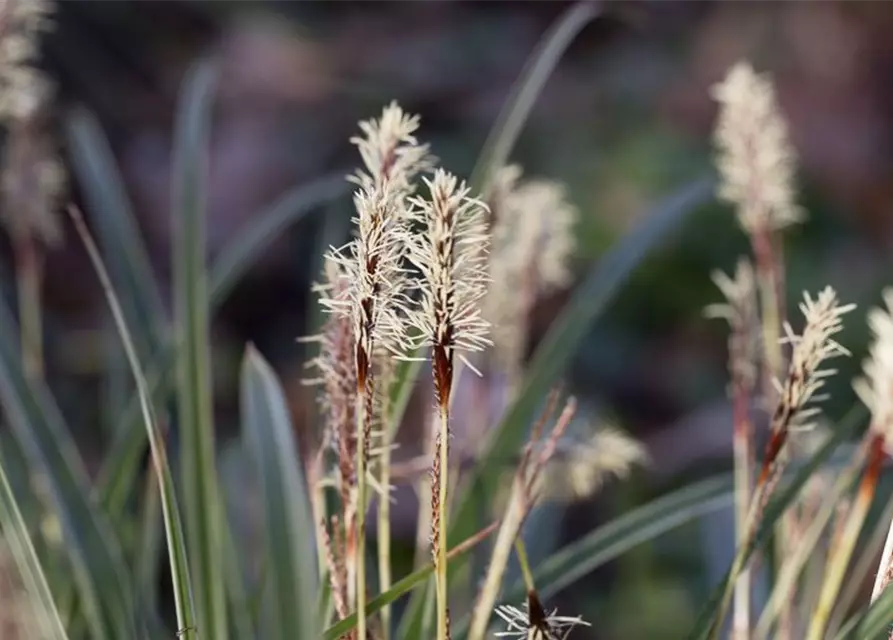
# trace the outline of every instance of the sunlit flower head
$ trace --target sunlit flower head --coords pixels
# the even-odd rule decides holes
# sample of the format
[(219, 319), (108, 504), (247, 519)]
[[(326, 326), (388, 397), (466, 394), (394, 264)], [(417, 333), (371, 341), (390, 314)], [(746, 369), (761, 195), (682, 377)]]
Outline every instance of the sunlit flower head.
[(777, 106), (774, 88), (768, 77), (756, 73), (748, 62), (739, 62), (728, 73), (723, 81), (713, 87), (712, 94), (721, 107), (715, 132), (715, 143), (718, 150), (717, 166), (721, 177), (719, 195), (723, 199), (736, 205), (740, 223), (749, 233), (786, 227), (803, 219), (805, 213), (795, 202), (796, 196), (794, 181), (796, 155), (789, 141), (787, 126)]

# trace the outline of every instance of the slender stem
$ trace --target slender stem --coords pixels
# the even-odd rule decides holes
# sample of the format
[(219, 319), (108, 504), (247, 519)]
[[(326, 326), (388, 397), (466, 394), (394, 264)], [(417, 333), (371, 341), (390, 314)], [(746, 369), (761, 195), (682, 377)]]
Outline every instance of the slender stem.
[[(751, 496), (752, 452), (750, 423), (745, 416), (737, 416), (733, 437), (734, 462), (736, 542), (739, 547), (745, 543), (748, 510)], [(736, 582), (733, 609), (733, 637), (737, 640), (748, 640), (750, 631), (750, 610), (751, 574), (748, 568), (744, 567)], [(736, 399), (736, 405), (740, 400)]]
[(893, 520), (891, 520), (890, 527), (888, 531), (878, 568), (871, 598), (872, 603), (879, 597), (891, 579), (891, 570), (893, 570), (893, 565), (891, 565), (891, 559), (893, 559)]
[[(768, 407), (774, 404), (776, 393), (772, 380), (781, 378), (784, 366), (784, 359), (780, 342), (783, 317), (782, 311), (783, 303), (781, 284), (784, 278), (783, 265), (780, 259), (780, 242), (767, 228), (753, 234), (751, 238), (757, 269), (758, 287), (760, 296), (762, 324), (762, 339), (764, 352), (763, 383), (763, 396)], [(783, 514), (778, 525), (775, 541), (776, 556), (779, 562), (788, 555), (788, 549), (792, 543), (792, 536), (797, 524), (796, 514), (793, 510)], [(783, 604), (778, 632), (778, 640), (785, 640), (791, 637), (793, 632), (793, 613), (789, 602)]]
[(872, 444), (868, 463), (853, 506), (846, 518), (846, 523), (837, 545), (830, 551), (817, 607), (814, 611), (806, 638), (810, 640), (821, 640), (833, 608), (854, 548), (872, 502), (884, 457), (883, 440), (877, 436)]
[(34, 238), (27, 232), (21, 232), (13, 240), (16, 262), (16, 273), (18, 297), (21, 347), (24, 367), (26, 374), (30, 380), (40, 380), (44, 375), (43, 338), (41, 296), (42, 269), (40, 253)]
[(371, 387), (367, 378), (361, 381), (361, 393), (358, 393), (356, 404), (357, 428), (357, 447), (356, 464), (357, 486), (356, 529), (356, 542), (353, 557), (355, 564), (355, 587), (358, 639), (363, 640), (367, 639), (366, 604), (366, 574), (365, 547), (367, 484), (366, 479), (366, 464), (367, 452), (366, 448), (367, 394), (371, 393)]
[(515, 548), (524, 581), (528, 592), (535, 592), (535, 587), (532, 572), (529, 563), (525, 543), (519, 533), (515, 540)]
[[(512, 493), (495, 541), (488, 566), (472, 612), (467, 640), (483, 640), (497, 599), (503, 582), (504, 573), (510, 557), (513, 545), (516, 549), (522, 523), (527, 511), (528, 504), (522, 495), (524, 491), (523, 481), (515, 478)], [(522, 571), (526, 563), (526, 555), (522, 564)], [(523, 548), (518, 554), (520, 559)]]
[(434, 534), (437, 541), (436, 558), (437, 632), (438, 640), (447, 640), (449, 636), (448, 605), (448, 569), (446, 560), (447, 548), (447, 533), (448, 529), (447, 514), (449, 454), (449, 409), (448, 404), (442, 402), (440, 412), (440, 427), (437, 439), (436, 449), (438, 456), (439, 478), (434, 478), (434, 488), (438, 494), (435, 499), (437, 511), (434, 520), (436, 530)]
[[(384, 593), (390, 589), (392, 581), (390, 551), (391, 553), (390, 500), (389, 490), (390, 484), (390, 448), (389, 429), (385, 428), (383, 432), (382, 452), (379, 459), (380, 471), (379, 482), (384, 491), (384, 495), (380, 497), (378, 511), (378, 537), (377, 541), (379, 573), (379, 593)], [(390, 604), (381, 609), (382, 640), (388, 640), (390, 636), (391, 610)], [(389, 423), (384, 419), (383, 424), (387, 425)]]
[(770, 597), (763, 610), (754, 632), (754, 640), (762, 640), (768, 638), (772, 625), (779, 614), (783, 603), (792, 599), (799, 575), (819, 541), (823, 532), (837, 509), (840, 497), (852, 487), (858, 477), (859, 471), (864, 466), (869, 444), (863, 440), (848, 464), (840, 473), (830, 488), (823, 495), (824, 500), (791, 554), (783, 563)]

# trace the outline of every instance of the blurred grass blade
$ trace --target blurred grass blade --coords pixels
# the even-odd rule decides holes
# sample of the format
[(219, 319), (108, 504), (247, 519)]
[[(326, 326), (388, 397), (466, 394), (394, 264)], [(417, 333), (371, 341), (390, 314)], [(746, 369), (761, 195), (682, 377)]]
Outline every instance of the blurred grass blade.
[[(598, 568), (615, 559), (640, 544), (656, 538), (664, 533), (731, 504), (734, 496), (732, 475), (726, 474), (694, 483), (652, 501), (598, 528), (554, 554), (534, 570), (534, 580), (540, 596), (545, 599), (552, 597)], [(523, 583), (518, 583), (500, 598), (500, 602), (519, 602), (524, 600), (526, 590)], [(455, 626), (455, 633), (460, 638), (467, 630), (471, 619), (467, 616)]]
[[(436, 599), (434, 582), (432, 578), (426, 582), (424, 586), (417, 589), (406, 610), (402, 616), (396, 638), (415, 638), (432, 637), (435, 615), (434, 608)], [(461, 638), (463, 633), (453, 630), (454, 635)]]
[[(215, 312), (235, 285), (250, 269), (254, 262), (275, 238), (270, 234), (280, 232), (284, 227), (301, 221), (316, 208), (344, 194), (346, 181), (340, 177), (341, 188), (336, 190), (334, 178), (326, 178), (296, 187), (283, 195), (269, 208), (254, 216), (249, 226), (238, 234), (213, 262), (209, 278), (210, 314)], [(139, 398), (133, 397), (119, 422), (121, 426), (104, 461), (99, 474), (98, 491), (100, 501), (114, 517), (124, 509), (124, 501), (131, 495), (137, 479), (146, 445), (145, 433), (141, 421)], [(158, 354), (145, 375), (156, 407), (165, 402), (174, 387), (172, 374), (175, 364), (175, 347), (169, 343)]]
[[(72, 219), (89, 255), (103, 288), (135, 381), (141, 402), (142, 416), (150, 445), (155, 474), (160, 494), (160, 500), (168, 550), (178, 626), (177, 637), (195, 638), (195, 615), (193, 610), (192, 593), (184, 537), (176, 498), (173, 478), (167, 460), (164, 440), (158, 429), (158, 425), (142, 368), (118, 298), (98, 250), (79, 212), (73, 206), (70, 210)], [(145, 536), (153, 533), (143, 531)]]
[(206, 188), (210, 119), (216, 71), (209, 61), (201, 61), (189, 70), (183, 83), (176, 117), (173, 184), (173, 233), (175, 237), (174, 276), (178, 379), (177, 391), (178, 423), (181, 447), (180, 464), (186, 531), (187, 550), (193, 583), (198, 625), (203, 639), (228, 640), (228, 627), (225, 601), (221, 528), (224, 522), (217, 481), (211, 394), (209, 305), (206, 264)]
[(0, 465), (0, 531), (5, 551), (9, 552), (22, 579), (27, 597), (27, 604), (32, 609), (31, 614), (24, 618), (35, 625), (38, 637), (44, 640), (67, 640), (67, 636), (22, 515), (19, 509), (11, 486), (2, 465)]
[[(541, 596), (545, 598), (551, 597), (601, 566), (640, 544), (653, 539), (675, 528), (730, 505), (733, 499), (733, 482), (731, 476), (723, 475), (689, 485), (640, 507), (600, 527), (553, 555), (534, 571), (535, 584)], [(522, 584), (518, 584), (505, 596), (508, 602), (522, 601), (525, 591)]]
[(229, 608), (230, 619), (238, 640), (251, 640), (259, 637), (255, 630), (252, 618), (251, 606), (245, 584), (245, 578), (241, 561), (245, 554), (239, 552), (233, 537), (231, 527), (227, 527), (224, 533), (225, 556), (224, 563), (227, 597)]
[(466, 480), (452, 519), (453, 525), (450, 530), (451, 541), (467, 537), (472, 532), (476, 519), (474, 495), (470, 488), (479, 487), (490, 490), (501, 475), (501, 465), (493, 462), (499, 457), (520, 450), (529, 423), (540, 401), (557, 382), (595, 319), (600, 315), (634, 269), (672, 232), (678, 229), (689, 213), (712, 197), (713, 180), (701, 179), (676, 192), (658, 204), (643, 220), (640, 226), (619, 242), (596, 264), (578, 287), (558, 318), (554, 321), (535, 353), (516, 401), (508, 410), (500, 424), (490, 431), (483, 452)]
[(156, 474), (147, 474), (139, 521), (139, 539), (133, 564), (135, 568), (136, 589), (135, 589), (140, 615), (149, 620), (152, 614), (161, 613), (158, 604), (159, 566), (159, 559), (162, 546), (163, 516), (160, 500), (160, 492)]
[(260, 477), (266, 546), (265, 553), (269, 569), (266, 593), (271, 605), (272, 617), (270, 626), (264, 629), (264, 638), (284, 640), (310, 640), (319, 636), (317, 613), (318, 580), (314, 522), (311, 511), (308, 491), (300, 465), (300, 459), (284, 394), (273, 370), (253, 347), (249, 345), (242, 364), (241, 381), (242, 432)]
[(94, 115), (81, 107), (73, 111), (66, 121), (68, 146), (72, 153), (73, 167), (85, 197), (87, 214), (93, 219), (95, 232), (116, 291), (120, 292), (120, 301), (128, 326), (132, 329), (135, 346), (142, 362), (157, 353), (163, 344), (165, 317), (163, 300), (135, 214), (108, 142)]
[[(831, 457), (841, 444), (854, 435), (866, 415), (866, 408), (860, 403), (851, 409), (835, 430), (822, 445), (802, 464), (786, 475), (791, 477), (790, 481), (780, 486), (767, 504), (753, 541), (745, 548), (739, 548), (738, 553), (742, 555), (744, 561), (772, 535), (777, 521), (794, 502), (807, 482)], [(708, 636), (715, 624), (722, 624), (722, 621), (715, 621), (724, 592), (737, 576), (732, 576), (731, 568), (713, 592), (688, 637), (692, 639), (702, 639)]]
[(851, 640), (855, 639), (862, 640), (887, 639), (890, 635), (891, 623), (893, 623), (893, 588), (886, 588), (871, 606), (850, 618), (842, 627), (834, 638), (838, 640)]
[(600, 14), (600, 3), (584, 0), (565, 11), (542, 38), (528, 59), (484, 145), (470, 179), (473, 194), (486, 194), (495, 171), (505, 165), (522, 129), (528, 118), (535, 102), (564, 52), (584, 26)]
[(92, 638), (99, 640), (136, 637), (133, 599), (123, 554), (108, 523), (90, 498), (89, 480), (63, 417), (51, 394), (43, 383), (28, 383), (25, 377), (17, 338), (18, 330), (9, 310), (0, 302), (0, 400), (10, 426), (27, 459), (32, 477), (40, 478), (48, 492), (54, 514), (59, 520), (63, 531), (64, 549), (71, 563), (80, 599)]
[(274, 240), (278, 239), (283, 231), (321, 204), (332, 201), (346, 193), (350, 185), (342, 174), (324, 177), (295, 187), (286, 193), (269, 209), (251, 219), (222, 250), (213, 262), (209, 277), (210, 302), (212, 309), (220, 305), (238, 282)]

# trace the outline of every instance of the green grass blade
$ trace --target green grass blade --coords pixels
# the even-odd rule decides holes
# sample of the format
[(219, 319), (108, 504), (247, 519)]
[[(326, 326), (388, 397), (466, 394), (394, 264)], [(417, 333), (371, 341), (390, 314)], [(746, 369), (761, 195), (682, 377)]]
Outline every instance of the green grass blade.
[(225, 557), (224, 562), (224, 567), (226, 583), (227, 599), (232, 626), (239, 640), (250, 640), (259, 637), (255, 629), (252, 617), (251, 605), (247, 592), (241, 559), (243, 555), (238, 552), (238, 548), (232, 534), (232, 528), (228, 527), (224, 532)]
[[(423, 587), (417, 589), (401, 619), (396, 638), (414, 638), (431, 637), (435, 618), (434, 609), (436, 598), (434, 580), (428, 580)], [(458, 638), (463, 635), (453, 630), (453, 634)]]
[[(791, 477), (790, 482), (781, 486), (769, 501), (765, 509), (758, 529), (751, 544), (738, 550), (745, 561), (772, 535), (777, 521), (794, 502), (807, 482), (831, 457), (834, 453), (846, 440), (854, 435), (867, 414), (863, 405), (859, 404), (853, 408), (841, 422), (833, 433), (813, 455), (794, 470), (785, 474)], [(735, 579), (730, 569), (712, 594), (688, 637), (693, 640), (706, 638), (712, 630), (724, 592)]]
[(178, 386), (177, 390), (178, 424), (181, 444), (180, 473), (183, 489), (183, 509), (185, 516), (187, 550), (193, 584), (198, 626), (203, 639), (228, 640), (228, 628), (225, 600), (221, 528), (225, 526), (216, 473), (210, 365), (209, 301), (205, 263), (206, 249), (206, 180), (210, 116), (216, 72), (210, 63), (203, 61), (190, 69), (184, 81), (178, 106), (175, 131), (173, 204), (175, 314), (179, 349), (177, 358)]
[(33, 615), (27, 618), (35, 624), (38, 637), (45, 640), (67, 640), (67, 636), (35, 550), (30, 538), (28, 530), (3, 467), (0, 464), (0, 529), (4, 545), (11, 555), (23, 581)]
[(164, 529), (159, 487), (156, 475), (149, 473), (146, 477), (146, 483), (139, 522), (139, 540), (134, 557), (133, 563), (136, 582), (136, 593), (139, 604), (140, 615), (147, 619), (160, 611), (158, 606), (159, 562)]
[(217, 308), (256, 260), (283, 231), (321, 204), (332, 201), (348, 192), (349, 185), (342, 174), (322, 178), (295, 187), (281, 196), (268, 210), (252, 218), (223, 249), (212, 264), (209, 277), (211, 308)]
[(317, 638), (320, 632), (317, 616), (318, 575), (314, 525), (308, 491), (300, 464), (300, 459), (283, 391), (271, 367), (253, 347), (249, 346), (242, 364), (241, 383), (242, 431), (260, 477), (266, 541), (266, 561), (269, 568), (266, 593), (272, 613), (269, 627), (264, 629), (264, 638), (284, 640), (311, 640)]
[(485, 143), (470, 180), (473, 193), (486, 193), (495, 171), (505, 165), (535, 102), (564, 52), (584, 26), (600, 14), (600, 3), (583, 1), (569, 8), (544, 35), (530, 56)]
[[(72, 219), (81, 237), (102, 285), (138, 391), (144, 423), (150, 445), (155, 474), (160, 492), (160, 500), (168, 550), (178, 626), (178, 637), (196, 638), (191, 586), (184, 537), (176, 498), (173, 478), (167, 459), (164, 440), (160, 432), (145, 378), (132, 337), (127, 326), (119, 300), (96, 246), (91, 237), (79, 212), (71, 208)], [(152, 532), (143, 532), (149, 536)]]
[(887, 587), (871, 606), (850, 618), (841, 628), (835, 637), (835, 640), (864, 640), (887, 639), (890, 635), (893, 622), (893, 589)]
[(645, 216), (643, 223), (608, 252), (590, 271), (560, 315), (553, 323), (534, 356), (516, 402), (512, 405), (499, 425), (489, 433), (487, 443), (475, 467), (469, 474), (453, 515), (449, 538), (453, 541), (470, 536), (477, 518), (473, 487), (493, 487), (501, 473), (500, 465), (494, 461), (508, 452), (519, 451), (529, 423), (541, 400), (558, 381), (592, 323), (606, 307), (623, 283), (646, 256), (679, 227), (689, 213), (712, 196), (713, 180), (702, 179), (678, 191), (658, 204), (651, 213)]
[(6, 306), (0, 303), (0, 401), (16, 439), (25, 455), (32, 476), (40, 479), (47, 489), (53, 510), (62, 527), (65, 550), (69, 557), (83, 610), (93, 639), (102, 640), (135, 637), (134, 605), (123, 554), (110, 526), (90, 497), (90, 483), (67, 426), (54, 398), (43, 383), (30, 383), (26, 380), (18, 344), (18, 329)]
[[(270, 207), (252, 218), (252, 223), (237, 235), (212, 264), (209, 279), (210, 313), (214, 313), (238, 281), (249, 271), (257, 256), (262, 255), (274, 238), (271, 234), (282, 230), (285, 226), (298, 223), (317, 208), (343, 194), (345, 187), (334, 189), (334, 178), (324, 178), (288, 191)], [(113, 518), (122, 511), (126, 500), (132, 493), (141, 468), (141, 461), (147, 443), (141, 421), (139, 398), (135, 396), (131, 400), (120, 421), (120, 427), (100, 470), (97, 492), (100, 500)], [(174, 387), (175, 348), (168, 343), (160, 352), (146, 373), (147, 383), (152, 395), (154, 406), (160, 407)]]
[(143, 362), (156, 353), (163, 343), (165, 320), (163, 298), (151, 265), (148, 251), (142, 239), (139, 226), (109, 144), (95, 116), (85, 109), (75, 109), (66, 121), (67, 142), (73, 158), (73, 168), (84, 194), (87, 214), (94, 222), (93, 228), (109, 269), (113, 284), (120, 295), (121, 305), (128, 325), (132, 330), (137, 352)]
[[(568, 545), (550, 557), (534, 571), (534, 580), (540, 596), (546, 600), (598, 568), (620, 556), (636, 546), (656, 538), (664, 533), (731, 504), (734, 496), (733, 478), (726, 474), (691, 484), (652, 501), (596, 529), (580, 539)], [(523, 583), (518, 583), (505, 593), (500, 601), (515, 605), (523, 601), (526, 591)], [(456, 637), (462, 637), (471, 621), (467, 616), (455, 626)]]
[[(653, 539), (675, 528), (730, 505), (733, 499), (733, 483), (731, 475), (723, 475), (694, 483), (642, 506), (600, 527), (553, 555), (534, 571), (535, 584), (542, 597), (549, 598), (601, 566), (640, 544)], [(507, 595), (508, 602), (521, 602), (525, 593), (523, 585), (517, 584)]]

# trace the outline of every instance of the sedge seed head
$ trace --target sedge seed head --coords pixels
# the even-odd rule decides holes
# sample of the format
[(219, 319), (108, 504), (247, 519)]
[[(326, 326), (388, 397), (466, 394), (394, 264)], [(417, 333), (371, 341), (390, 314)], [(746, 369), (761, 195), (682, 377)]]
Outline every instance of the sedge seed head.
[(856, 308), (853, 304), (841, 305), (833, 288), (828, 286), (814, 299), (806, 292), (799, 307), (806, 323), (801, 335), (796, 335), (788, 322), (784, 324), (785, 336), (781, 342), (793, 346), (788, 372), (784, 381), (774, 381), (780, 394), (779, 407), (774, 420), (773, 429), (805, 428), (811, 426), (811, 421), (819, 411), (813, 404), (827, 398), (819, 393), (824, 386), (826, 379), (837, 372), (833, 369), (823, 367), (826, 360), (851, 354), (832, 337), (843, 329), (842, 316)]
[(887, 451), (893, 451), (893, 288), (888, 288), (883, 292), (884, 305), (871, 310), (867, 316), (873, 339), (868, 356), (863, 365), (864, 375), (854, 382), (854, 388), (862, 401), (871, 412), (871, 428), (884, 437)]
[(409, 258), (419, 272), (420, 307), (410, 312), (409, 321), (416, 330), (415, 347), (429, 346), (438, 347), (449, 353), (483, 351), (490, 343), (488, 338), (489, 324), (482, 316), (481, 305), (489, 281), (486, 271), (486, 253), (490, 241), (486, 226), (486, 204), (470, 196), (466, 184), (444, 170), (438, 169), (431, 180), (424, 179), (430, 195), (412, 198), (412, 217), (424, 229), (410, 238)]
[(728, 73), (724, 80), (713, 87), (712, 94), (720, 106), (714, 138), (718, 152), (717, 165), (721, 177), (719, 197), (737, 206), (740, 225), (749, 233), (782, 228), (801, 221), (805, 213), (796, 203), (796, 193), (794, 182), (796, 155), (789, 139), (787, 126), (779, 110), (772, 82), (767, 76), (756, 73), (748, 62), (739, 62)]

